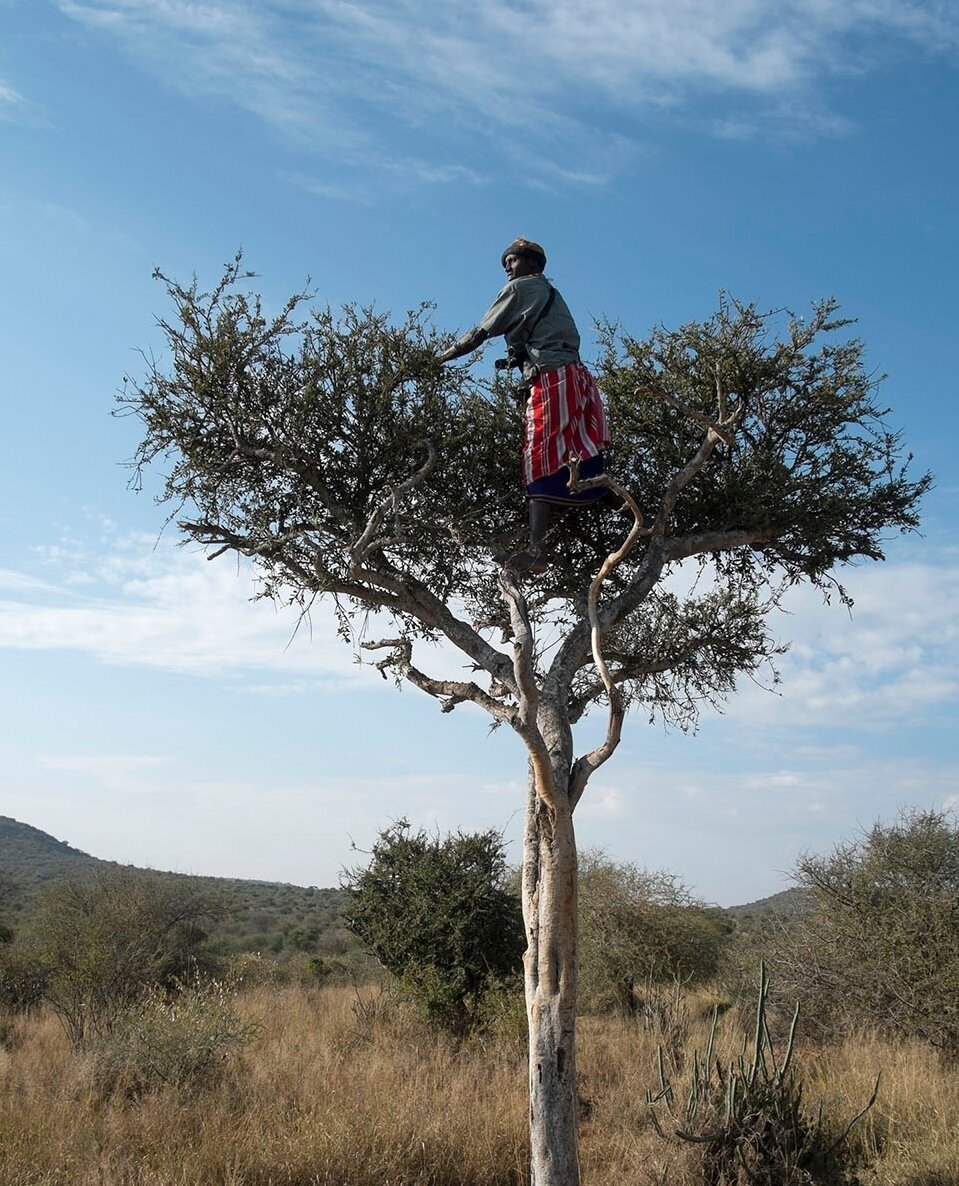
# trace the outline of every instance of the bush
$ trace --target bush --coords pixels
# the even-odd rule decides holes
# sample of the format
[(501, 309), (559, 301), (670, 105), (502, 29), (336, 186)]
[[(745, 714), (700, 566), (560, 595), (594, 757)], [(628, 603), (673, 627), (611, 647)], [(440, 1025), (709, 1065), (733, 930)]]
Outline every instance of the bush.
[(127, 868), (108, 868), (61, 880), (43, 891), (24, 943), (31, 959), (43, 971), (43, 993), (76, 1047), (107, 1034), (123, 1010), (141, 997), (144, 988), (155, 985), (168, 986), (194, 972), (203, 962), (206, 933), (203, 925), (219, 914), (216, 902), (195, 883)]
[(918, 1037), (954, 1055), (959, 1053), (959, 834), (953, 816), (934, 810), (906, 810), (890, 826), (878, 822), (852, 842), (840, 844), (827, 856), (804, 855), (797, 866), (797, 882), (810, 891), (816, 905), (812, 913), (766, 936), (766, 949), (789, 993), (807, 1002), (823, 1035), (843, 1032), (850, 1024), (874, 1026), (894, 1035)]
[(40, 1004), (44, 996), (47, 978), (47, 969), (34, 957), (15, 943), (0, 948), (0, 1009), (9, 1013), (24, 1012)]
[(217, 1085), (227, 1067), (229, 1057), (247, 1044), (258, 1027), (239, 1018), (235, 1008), (236, 989), (215, 981), (203, 982), (198, 978), (188, 985), (175, 984), (172, 992), (153, 985), (136, 1005), (127, 1007), (115, 1021), (109, 1033), (96, 1043), (91, 1051), (94, 1084), (106, 1095), (118, 1091), (134, 1097), (165, 1085), (188, 1095)]
[(525, 941), (519, 902), (505, 885), (506, 868), (502, 836), (495, 831), (475, 834), (456, 833), (443, 839), (412, 831), (408, 822), (402, 819), (379, 834), (369, 867), (349, 870), (342, 881), (350, 896), (345, 912), (347, 925), (366, 945), (385, 968), (397, 978), (399, 987), (422, 1007), (430, 1019), (455, 1032), (466, 1032), (479, 1020), (484, 993), (518, 973)]
[(675, 875), (662, 871), (649, 872), (632, 863), (615, 863), (598, 850), (584, 850), (579, 857), (579, 938), (581, 995), (585, 1006), (600, 1011), (613, 1007), (633, 1015), (642, 1007), (635, 986), (668, 984), (677, 978), (687, 984), (703, 981), (714, 974), (730, 926), (720, 912), (707, 909)]

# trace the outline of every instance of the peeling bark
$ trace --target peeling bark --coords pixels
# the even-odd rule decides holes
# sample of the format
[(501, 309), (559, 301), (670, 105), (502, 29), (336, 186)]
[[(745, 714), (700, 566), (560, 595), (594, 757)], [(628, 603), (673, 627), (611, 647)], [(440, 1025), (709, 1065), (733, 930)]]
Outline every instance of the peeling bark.
[(568, 785), (554, 785), (555, 808), (548, 807), (538, 794), (531, 769), (526, 822), (523, 904), (528, 946), (524, 961), (526, 1002), (529, 1034), (529, 1114), (531, 1145), (531, 1179), (533, 1186), (579, 1186), (576, 1055), (577, 919), (577, 860), (572, 815), (568, 805)]

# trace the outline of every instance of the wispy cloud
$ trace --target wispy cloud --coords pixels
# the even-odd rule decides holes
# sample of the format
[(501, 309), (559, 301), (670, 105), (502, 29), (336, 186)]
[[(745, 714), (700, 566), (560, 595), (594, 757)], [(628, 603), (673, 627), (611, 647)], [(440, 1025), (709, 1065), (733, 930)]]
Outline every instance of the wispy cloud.
[[(786, 0), (772, 8), (758, 0), (676, 0), (668, 6), (655, 0), (492, 0), (476, 7), (456, 0), (292, 0), (253, 5), (234, 0), (60, 0), (61, 13), (109, 35), (172, 86), (191, 95), (222, 95), (279, 129), (297, 144), (367, 174), (371, 160), (403, 173), (408, 157), (422, 162), (411, 170), (423, 183), (475, 180), (459, 161), (467, 142), (474, 162), (481, 143), (490, 162), (538, 153), (543, 162), (554, 162), (570, 184), (600, 184), (631, 163), (638, 119), (694, 120), (719, 135), (745, 137), (770, 132), (816, 135), (844, 133), (850, 125), (822, 97), (828, 78), (876, 68), (895, 46), (953, 54), (959, 47), (959, 12), (934, 0)], [(331, 179), (316, 191), (342, 195)]]
[(335, 636), (335, 623), (321, 611), (309, 622), (300, 623), (297, 610), (252, 602), (256, 589), (252, 571), (227, 564), (209, 564), (202, 556), (138, 535), (99, 541), (95, 547), (70, 538), (56, 545), (38, 549), (43, 575), (5, 571), (0, 576), (6, 596), (0, 599), (0, 647), (24, 650), (70, 650), (85, 653), (106, 664), (158, 668), (207, 676), (220, 676), (253, 671), (316, 680), (353, 681), (357, 676), (350, 652)]
[(812, 589), (795, 589), (786, 601), (789, 616), (774, 625), (792, 646), (779, 665), (784, 679), (779, 697), (745, 684), (730, 703), (729, 714), (733, 719), (765, 723), (874, 729), (894, 723), (933, 721), (954, 709), (959, 697), (959, 570), (954, 555), (926, 555), (921, 562), (889, 562), (856, 570), (848, 580), (856, 602), (851, 613), (836, 605), (826, 606)]
[[(202, 554), (141, 533), (117, 535), (109, 523), (100, 538), (91, 541), (67, 534), (55, 544), (35, 547), (38, 571), (0, 570), (0, 650), (74, 651), (107, 665), (151, 668), (240, 682), (234, 686), (245, 694), (279, 696), (325, 687), (379, 689), (388, 686), (373, 672), (370, 656), (360, 650), (361, 642), (397, 633), (382, 614), (359, 615), (352, 647), (343, 642), (332, 606), (320, 601), (304, 616), (298, 606), (259, 599), (255, 569), (247, 561), (209, 563)], [(437, 678), (462, 678), (464, 657), (452, 648), (425, 643), (416, 651), (418, 664)]]
[[(254, 569), (222, 560), (210, 565), (200, 554), (139, 534), (119, 536), (110, 530), (95, 544), (68, 536), (56, 544), (37, 549), (39, 564), (35, 572), (0, 571), (0, 648), (27, 650), (74, 650), (111, 665), (150, 667), (232, 680), (242, 673), (244, 691), (275, 696), (328, 684), (371, 687), (355, 664), (354, 650), (337, 638), (335, 618), (323, 603), (315, 607), (309, 621), (300, 621), (296, 608), (253, 601), (256, 589)], [(959, 563), (951, 553), (926, 551), (921, 561), (894, 560), (852, 571), (849, 582), (856, 604), (851, 614), (838, 605), (825, 606), (814, 590), (796, 589), (786, 598), (786, 614), (773, 622), (774, 631), (792, 647), (779, 664), (784, 678), (778, 695), (745, 681), (727, 705), (730, 720), (789, 730), (823, 727), (865, 730), (940, 720), (959, 700)], [(430, 646), (418, 653), (418, 663), (436, 677), (461, 678), (463, 656), (449, 647)], [(369, 622), (367, 637), (377, 637), (383, 623)]]
[(41, 108), (21, 94), (8, 82), (0, 77), (0, 123), (24, 123), (32, 125), (42, 125), (46, 122)]
[(24, 100), (11, 86), (0, 79), (0, 119), (10, 119), (14, 117), (18, 109), (22, 107)]
[(55, 772), (81, 776), (94, 784), (107, 790), (128, 793), (146, 790), (154, 790), (164, 771), (171, 765), (172, 759), (168, 757), (153, 755), (78, 754), (41, 756), (38, 760), (42, 769)]

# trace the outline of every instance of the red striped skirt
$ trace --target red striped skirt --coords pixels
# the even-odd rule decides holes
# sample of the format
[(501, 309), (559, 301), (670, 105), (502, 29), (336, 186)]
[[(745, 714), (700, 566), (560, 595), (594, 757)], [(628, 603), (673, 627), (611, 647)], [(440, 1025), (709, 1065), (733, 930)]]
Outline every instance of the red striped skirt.
[(607, 444), (608, 437), (605, 413), (600, 393), (590, 372), (583, 363), (575, 362), (540, 374), (532, 384), (525, 414), (526, 433), (523, 454), (524, 481), (527, 485), (554, 474), (574, 458), (584, 460), (597, 456)]

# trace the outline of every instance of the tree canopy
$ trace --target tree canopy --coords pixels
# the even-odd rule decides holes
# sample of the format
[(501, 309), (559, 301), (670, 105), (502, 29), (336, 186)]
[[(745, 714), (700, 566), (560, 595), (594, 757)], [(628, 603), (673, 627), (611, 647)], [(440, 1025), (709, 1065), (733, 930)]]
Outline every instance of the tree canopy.
[[(139, 378), (128, 377), (118, 401), (144, 424), (135, 467), (166, 463), (163, 493), (183, 532), (215, 555), (229, 548), (257, 559), (264, 593), (309, 606), (316, 597), (332, 597), (351, 638), (353, 610), (385, 609), (397, 626), (384, 663), (449, 706), (472, 699), (498, 720), (514, 723), (517, 692), (512, 657), (491, 643), (490, 627), (516, 633), (505, 613), (496, 550), (522, 532), (524, 506), (519, 478), (520, 411), (510, 389), (435, 362), (443, 337), (429, 324), (426, 306), (396, 324), (385, 314), (349, 306), (338, 316), (298, 292), (275, 317), (267, 315), (237, 257), (210, 292), (163, 277), (176, 316), (159, 320), (169, 350)], [(607, 402), (612, 436), (608, 470), (648, 508), (653, 522), (607, 580), (601, 618), (611, 675), (628, 699), (683, 725), (694, 722), (697, 705), (727, 696), (739, 674), (754, 671), (777, 653), (767, 617), (785, 587), (805, 579), (829, 594), (838, 590), (835, 566), (861, 558), (881, 558), (888, 534), (917, 527), (917, 502), (930, 479), (908, 475), (898, 434), (888, 426), (863, 349), (831, 300), (815, 304), (806, 318), (759, 311), (724, 297), (712, 318), (638, 339), (607, 325), (598, 377)], [(563, 685), (572, 722), (607, 693), (591, 668), (585, 586), (602, 558), (623, 543), (623, 518), (599, 511), (560, 518), (551, 544), (556, 560), (546, 578), (522, 591), (531, 622), (551, 617), (564, 625), (562, 645), (533, 659), (538, 678), (555, 689)], [(412, 663), (412, 644), (444, 636), (466, 654), (486, 682), (435, 680)], [(663, 577), (690, 558), (710, 569), (700, 591), (682, 598), (662, 585)]]

